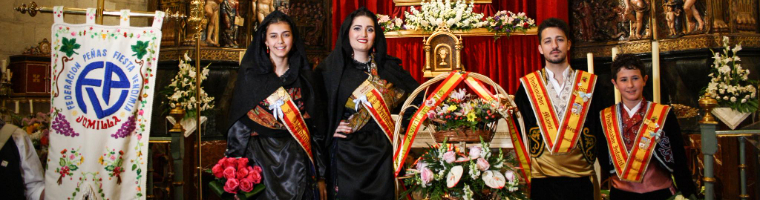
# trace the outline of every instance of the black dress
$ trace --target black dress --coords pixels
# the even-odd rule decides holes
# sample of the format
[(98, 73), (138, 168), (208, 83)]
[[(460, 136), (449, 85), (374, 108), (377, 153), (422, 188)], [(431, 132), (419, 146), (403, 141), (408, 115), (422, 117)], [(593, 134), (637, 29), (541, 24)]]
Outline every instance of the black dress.
[[(268, 188), (256, 199), (316, 199), (316, 171), (307, 154), (297, 141), (280, 122), (276, 120), (268, 108), (269, 102), (262, 100), (257, 106), (249, 111), (243, 116), (231, 127), (230, 131), (234, 135), (249, 134), (249, 139), (243, 149), (241, 144), (227, 149), (238, 149), (234, 151), (228, 150), (227, 156), (232, 157), (246, 156), (253, 164), (262, 167), (262, 183)], [(309, 96), (308, 91), (302, 89), (302, 79), (293, 76), (295, 70), (291, 69), (280, 78), (284, 83), (283, 87), (289, 94), (298, 107), (307, 124), (312, 123), (310, 115), (304, 107), (304, 97)], [(313, 142), (313, 146), (317, 146), (317, 142)]]
[[(325, 156), (322, 152), (325, 137), (323, 125), (326, 124), (324, 106), (322, 79), (318, 74), (313, 73), (306, 57), (303, 42), (293, 21), (282, 12), (274, 11), (261, 22), (254, 36), (254, 41), (249, 45), (238, 72), (230, 108), (230, 123), (227, 135), (227, 149), (225, 153), (228, 157), (246, 157), (250, 160), (249, 165), (259, 165), (262, 169), (262, 182), (266, 188), (264, 192), (257, 194), (256, 199), (318, 199), (316, 186), (317, 180), (325, 177)], [(309, 130), (313, 162), (300, 144), (272, 114), (265, 99), (280, 88), (285, 89), (300, 111)], [(276, 75), (264, 41), (268, 24), (285, 21), (292, 28), (293, 47), (288, 56), (289, 69), (281, 76)]]
[[(392, 146), (388, 138), (375, 121), (361, 112), (366, 112), (364, 108), (351, 106), (351, 96), (354, 90), (364, 82), (371, 73), (376, 78), (374, 86), (379, 90), (390, 90), (390, 93), (381, 92), (392, 114), (400, 111), (400, 104), (406, 99), (399, 96), (394, 96), (393, 91), (399, 91), (394, 94), (408, 94), (418, 87), (419, 83), (405, 70), (401, 66), (401, 60), (397, 58), (387, 55), (387, 46), (383, 32), (376, 28), (371, 63), (358, 63), (352, 59), (353, 49), (350, 45), (348, 34), (350, 26), (354, 18), (360, 15), (370, 17), (374, 23), (374, 27), (380, 27), (375, 14), (362, 7), (351, 13), (343, 20), (335, 47), (328, 57), (317, 67), (317, 73), (322, 75), (327, 102), (327, 123), (325, 143), (330, 151), (330, 168), (327, 180), (328, 186), (328, 196), (332, 199), (356, 199), (360, 200), (381, 199), (394, 199), (394, 170), (392, 162), (393, 152)], [(331, 137), (342, 120), (348, 120), (352, 125), (353, 132), (344, 139)], [(406, 110), (405, 115), (412, 115), (415, 110)], [(418, 105), (421, 101), (421, 95), (413, 102)], [(374, 70), (366, 68), (374, 65)]]
[[(356, 123), (365, 123), (359, 129), (348, 135), (346, 139), (334, 138), (331, 146), (332, 168), (334, 176), (333, 180), (337, 194), (337, 199), (392, 199), (394, 195), (394, 180), (392, 160), (393, 148), (387, 136), (373, 119), (367, 115), (359, 116), (354, 108), (345, 107), (342, 120), (349, 121), (350, 116), (356, 116), (352, 121), (363, 121), (351, 123), (355, 126), (361, 125)], [(368, 78), (366, 63), (354, 62), (352, 67), (347, 67), (344, 72), (344, 77), (342, 81), (345, 87), (339, 90), (340, 96), (347, 96)], [(350, 97), (347, 101), (351, 101)]]

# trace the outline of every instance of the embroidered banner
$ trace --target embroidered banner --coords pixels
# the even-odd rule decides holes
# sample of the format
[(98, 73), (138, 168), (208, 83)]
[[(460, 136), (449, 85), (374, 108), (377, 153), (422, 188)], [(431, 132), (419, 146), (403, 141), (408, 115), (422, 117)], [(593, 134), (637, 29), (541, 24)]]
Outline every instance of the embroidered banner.
[(120, 26), (95, 25), (95, 8), (86, 9), (86, 24), (68, 24), (63, 21), (63, 6), (54, 7), (54, 23), (52, 27), (51, 62), (52, 79), (51, 84), (51, 111), (53, 111), (50, 135), (50, 153), (48, 157), (48, 167), (45, 175), (47, 199), (84, 199), (85, 197), (101, 199), (145, 199), (149, 132), (154, 94), (155, 73), (161, 38), (161, 29), (164, 13), (157, 10), (151, 27), (130, 27), (129, 10), (121, 10)]

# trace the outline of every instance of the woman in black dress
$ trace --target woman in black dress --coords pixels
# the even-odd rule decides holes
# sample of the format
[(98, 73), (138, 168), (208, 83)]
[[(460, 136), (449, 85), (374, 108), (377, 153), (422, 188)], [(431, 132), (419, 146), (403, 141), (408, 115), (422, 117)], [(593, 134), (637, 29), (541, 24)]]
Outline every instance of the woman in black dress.
[[(230, 157), (247, 157), (253, 165), (262, 167), (262, 182), (266, 187), (265, 191), (259, 195), (257, 199), (316, 199), (325, 198), (325, 185), (323, 180), (325, 173), (321, 150), (326, 137), (321, 127), (324, 111), (323, 99), (320, 99), (325, 90), (321, 85), (321, 77), (313, 73), (305, 55), (304, 45), (292, 20), (280, 11), (274, 11), (265, 18), (259, 26), (241, 64), (233, 96), (230, 112), (231, 125), (228, 131), (228, 143), (226, 155)], [(284, 124), (275, 105), (279, 102), (271, 102), (270, 96), (279, 91), (286, 91), (298, 109), (308, 128), (311, 137), (300, 138), (307, 143), (302, 145)], [(308, 140), (311, 141), (311, 156), (308, 152)]]
[(380, 92), (390, 111), (398, 110), (407, 95), (420, 85), (400, 66), (401, 62), (398, 58), (387, 55), (385, 37), (377, 21), (376, 15), (365, 8), (361, 8), (349, 15), (343, 22), (335, 48), (318, 68), (322, 72), (327, 95), (329, 126), (327, 133), (334, 136), (328, 139), (331, 159), (330, 175), (328, 179), (330, 197), (334, 199), (394, 199), (394, 171), (392, 163), (393, 149), (388, 136), (363, 105), (355, 105), (367, 100), (352, 94), (362, 85), (370, 84)]

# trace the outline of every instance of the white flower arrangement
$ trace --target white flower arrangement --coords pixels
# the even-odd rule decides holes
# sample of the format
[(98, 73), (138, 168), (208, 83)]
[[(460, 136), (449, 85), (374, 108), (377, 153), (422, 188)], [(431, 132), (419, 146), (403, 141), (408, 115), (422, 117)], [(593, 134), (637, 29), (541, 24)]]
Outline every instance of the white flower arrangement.
[(527, 199), (521, 189), (526, 186), (520, 183), (521, 179), (513, 167), (517, 162), (512, 154), (505, 155), (501, 150), (496, 155), (491, 152), (490, 144), (481, 140), (480, 146), (474, 146), (467, 149), (449, 145), (445, 142), (431, 146), (427, 150), (407, 171), (412, 177), (404, 180), (408, 188), (401, 196), (416, 191), (431, 199), (435, 199), (439, 197), (448, 196), (467, 200), (476, 199)]
[[(180, 59), (179, 70), (176, 76), (172, 80), (170, 84), (165, 87), (163, 93), (167, 94), (167, 100), (168, 98), (170, 108), (180, 107), (186, 111), (185, 118), (190, 117), (195, 117), (196, 113), (196, 104), (198, 100), (196, 100), (196, 78), (197, 74), (194, 66), (190, 64), (192, 60), (185, 52), (184, 59)], [(200, 101), (201, 105), (200, 112), (215, 108), (213, 103), (214, 97), (209, 97), (201, 86), (200, 93)], [(206, 80), (209, 72), (208, 65), (201, 71), (200, 77), (201, 79), (201, 83)]]
[(714, 61), (711, 67), (711, 72), (709, 76), (711, 80), (707, 87), (703, 88), (703, 95), (708, 95), (718, 101), (718, 105), (722, 107), (729, 107), (734, 110), (741, 112), (754, 112), (758, 110), (757, 90), (756, 86), (758, 81), (747, 79), (750, 72), (748, 69), (743, 69), (739, 63), (742, 60), (736, 54), (742, 49), (741, 44), (737, 44), (732, 49), (729, 45), (729, 38), (724, 36), (722, 40), (723, 45), (723, 49), (722, 53), (718, 52), (714, 52)]
[(391, 21), (391, 18), (387, 15), (378, 14), (377, 16), (379, 25), (380, 25), (384, 32), (402, 30), (403, 20), (397, 17), (394, 17)]
[(433, 31), (440, 26), (444, 26), (448, 27), (452, 30), (470, 30), (470, 29), (483, 27), (487, 22), (482, 20), (485, 14), (480, 13), (473, 13), (474, 1), (471, 1), (469, 5), (463, 0), (458, 0), (454, 3), (449, 0), (433, 0), (427, 1), (423, 0), (421, 3), (420, 10), (417, 10), (413, 5), (410, 9), (411, 12), (405, 12), (405, 20), (406, 24), (403, 28), (407, 29), (416, 30), (421, 29), (427, 31)]
[[(525, 13), (521, 12), (516, 14), (510, 11), (503, 10), (498, 12), (492, 16), (486, 19), (487, 23), (486, 28), (491, 32), (500, 33), (504, 33), (508, 36), (512, 33), (518, 31), (526, 32), (529, 29), (536, 26), (534, 19), (527, 17)], [(498, 35), (494, 37), (498, 37)]]

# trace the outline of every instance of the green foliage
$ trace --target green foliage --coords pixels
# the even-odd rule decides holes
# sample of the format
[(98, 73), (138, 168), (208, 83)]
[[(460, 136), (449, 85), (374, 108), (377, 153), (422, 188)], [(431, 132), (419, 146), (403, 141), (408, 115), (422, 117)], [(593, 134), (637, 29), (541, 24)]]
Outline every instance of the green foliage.
[(74, 54), (78, 54), (75, 50), (80, 48), (82, 46), (81, 45), (76, 43), (76, 39), (75, 38), (69, 39), (65, 37), (63, 37), (62, 44), (60, 51), (65, 53), (67, 57), (71, 57)]
[(132, 56), (137, 56), (138, 59), (142, 59), (147, 52), (147, 50), (149, 42), (147, 41), (137, 41), (137, 43), (136, 44), (131, 46), (131, 48), (134, 53)]

